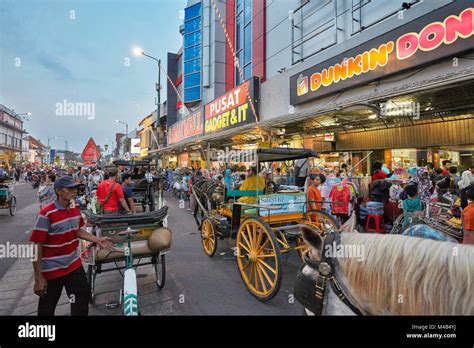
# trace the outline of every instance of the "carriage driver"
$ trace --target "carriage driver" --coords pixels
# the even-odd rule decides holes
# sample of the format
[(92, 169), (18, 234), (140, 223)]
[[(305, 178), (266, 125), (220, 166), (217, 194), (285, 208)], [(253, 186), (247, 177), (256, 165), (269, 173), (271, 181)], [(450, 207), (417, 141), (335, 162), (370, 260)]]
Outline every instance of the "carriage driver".
[[(256, 191), (258, 188), (258, 191), (263, 191), (265, 188), (265, 181), (263, 177), (257, 175), (257, 166), (253, 166), (249, 168), (247, 177), (242, 184), (239, 189), (241, 191), (245, 190), (249, 190)], [(256, 203), (256, 197), (250, 196), (243, 196), (238, 199), (238, 202), (249, 203)]]

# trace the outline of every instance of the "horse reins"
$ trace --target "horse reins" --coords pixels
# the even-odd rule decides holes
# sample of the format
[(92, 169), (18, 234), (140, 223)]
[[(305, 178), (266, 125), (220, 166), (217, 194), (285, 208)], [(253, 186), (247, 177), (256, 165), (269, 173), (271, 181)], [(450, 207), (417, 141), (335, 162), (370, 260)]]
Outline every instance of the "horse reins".
[[(331, 257), (326, 257), (324, 251), (327, 245), (331, 245), (335, 242), (339, 245), (339, 233), (328, 233), (323, 243), (323, 247), (321, 251), (321, 257), (320, 261), (315, 261), (309, 258), (309, 251), (305, 252), (303, 256), (305, 264), (301, 266), (296, 278), (295, 285), (295, 297), (307, 308), (316, 315), (323, 315), (324, 297), (326, 293), (327, 285), (329, 283), (337, 297), (357, 315), (365, 315), (361, 310), (350, 302), (344, 293), (336, 277), (335, 270), (335, 260)], [(315, 281), (308, 276), (304, 275), (302, 271), (305, 265), (318, 272)]]

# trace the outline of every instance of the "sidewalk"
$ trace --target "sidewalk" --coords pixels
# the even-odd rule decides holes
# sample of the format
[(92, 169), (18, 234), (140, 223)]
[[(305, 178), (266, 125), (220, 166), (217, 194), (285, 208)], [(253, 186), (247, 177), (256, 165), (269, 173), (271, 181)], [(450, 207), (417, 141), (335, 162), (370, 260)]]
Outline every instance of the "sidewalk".
[[(38, 296), (33, 293), (34, 279), (31, 261), (28, 259), (19, 259), (6, 273), (0, 282), (0, 315), (37, 315)], [(170, 294), (166, 289), (158, 290), (155, 280), (154, 270), (151, 265), (137, 268), (137, 278), (139, 291), (140, 309), (142, 315), (172, 315), (176, 313), (174, 302)], [(105, 304), (109, 302), (117, 302), (118, 300), (123, 280), (118, 271), (99, 274), (96, 279), (96, 297), (95, 304), (89, 306), (89, 315), (121, 315), (122, 308), (110, 309), (106, 308)], [(70, 305), (65, 290), (64, 290), (56, 309), (56, 315), (70, 315)]]

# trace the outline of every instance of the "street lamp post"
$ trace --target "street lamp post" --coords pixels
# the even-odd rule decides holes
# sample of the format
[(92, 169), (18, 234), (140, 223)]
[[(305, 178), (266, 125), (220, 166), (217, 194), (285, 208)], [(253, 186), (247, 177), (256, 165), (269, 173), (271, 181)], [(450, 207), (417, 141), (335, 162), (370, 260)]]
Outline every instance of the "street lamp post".
[(28, 133), (24, 130), (24, 124), (23, 126), (24, 121), (29, 121), (28, 116), (30, 116), (33, 114), (30, 112), (26, 112), (28, 113), (20, 113), (15, 115), (20, 116), (21, 122), (21, 138), (20, 142), (21, 146), (21, 161), (24, 161), (25, 159), (23, 153), (25, 152), (24, 149), (24, 142), (23, 135)]
[[(134, 51), (135, 55), (142, 55), (151, 59), (155, 60), (158, 64), (158, 83), (156, 88), (157, 94), (157, 117), (156, 121), (157, 129), (157, 140), (159, 141), (161, 126), (160, 124), (161, 108), (161, 59), (158, 59), (145, 53), (141, 48), (135, 48)], [(158, 164), (158, 155), (157, 153), (156, 163)], [(157, 148), (161, 147), (160, 146), (158, 142), (157, 144)]]
[(138, 48), (135, 48), (134, 51), (135, 55), (142, 55), (151, 59), (155, 60), (158, 64), (158, 83), (156, 87), (157, 95), (157, 125), (159, 126), (160, 119), (161, 103), (161, 59), (158, 59), (145, 53), (142, 49)]
[(126, 127), (125, 145), (125, 148), (128, 144), (128, 133), (129, 135), (128, 128), (128, 123), (118, 120), (115, 121), (118, 123), (120, 123), (125, 125)]

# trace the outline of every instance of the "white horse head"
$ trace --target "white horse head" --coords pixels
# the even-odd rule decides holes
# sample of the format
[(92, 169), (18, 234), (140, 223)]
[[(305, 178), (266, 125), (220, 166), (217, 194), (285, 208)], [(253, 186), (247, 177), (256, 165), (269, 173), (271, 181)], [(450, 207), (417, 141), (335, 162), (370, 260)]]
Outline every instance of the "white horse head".
[[(335, 261), (335, 273), (341, 287), (351, 303), (365, 314), (380, 315), (474, 315), (474, 246), (395, 235), (384, 235), (340, 232), (340, 243), (336, 249), (323, 250), (323, 237), (310, 227), (302, 227), (303, 238), (310, 247), (309, 258), (318, 262), (323, 252), (332, 251)], [(354, 312), (336, 296), (329, 285), (326, 292), (323, 311), (323, 315), (350, 315)], [(305, 265), (303, 274), (315, 280), (319, 271)]]

